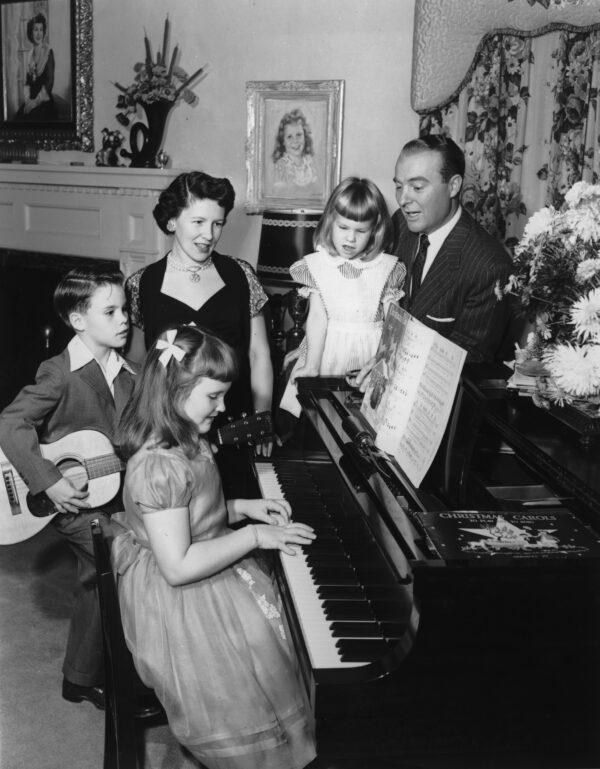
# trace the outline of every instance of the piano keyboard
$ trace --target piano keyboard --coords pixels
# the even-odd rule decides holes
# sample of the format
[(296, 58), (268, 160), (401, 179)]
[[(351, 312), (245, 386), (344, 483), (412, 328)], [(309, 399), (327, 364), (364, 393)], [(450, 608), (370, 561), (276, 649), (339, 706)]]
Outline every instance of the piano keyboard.
[(277, 462), (256, 462), (256, 468), (262, 495), (266, 498), (287, 498), (292, 506), (294, 518), (314, 526), (318, 539), (305, 549), (299, 549), (295, 557), (280, 553), (282, 567), (313, 669), (340, 669), (364, 666), (381, 657), (402, 634), (403, 630), (395, 615), (402, 613), (397, 601), (394, 605), (388, 598), (396, 598), (388, 575), (382, 580), (380, 571), (375, 565), (367, 532), (357, 532), (366, 553), (367, 565), (362, 564), (368, 578), (375, 573), (374, 585), (366, 588), (362, 579), (358, 581), (326, 513), (327, 506), (339, 505), (341, 501), (339, 493), (324, 502), (319, 488), (306, 476), (304, 463), (284, 461)]

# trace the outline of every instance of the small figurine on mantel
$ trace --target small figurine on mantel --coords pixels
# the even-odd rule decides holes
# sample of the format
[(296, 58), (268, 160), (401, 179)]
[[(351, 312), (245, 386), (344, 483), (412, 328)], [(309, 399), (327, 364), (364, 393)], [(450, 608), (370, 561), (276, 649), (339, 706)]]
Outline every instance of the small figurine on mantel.
[(118, 150), (120, 149), (124, 138), (119, 130), (110, 131), (106, 127), (102, 129), (102, 148), (96, 154), (96, 166), (120, 166)]
[(156, 164), (159, 169), (166, 169), (170, 161), (170, 157), (162, 148), (158, 153), (156, 157)]

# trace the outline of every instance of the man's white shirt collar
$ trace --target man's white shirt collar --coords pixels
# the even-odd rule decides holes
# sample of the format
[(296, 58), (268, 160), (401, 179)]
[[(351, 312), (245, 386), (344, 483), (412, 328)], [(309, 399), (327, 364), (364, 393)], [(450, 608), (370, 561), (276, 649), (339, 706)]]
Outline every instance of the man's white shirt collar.
[[(79, 336), (75, 335), (70, 341), (67, 346), (69, 357), (70, 371), (72, 372), (80, 369), (96, 358)], [(105, 367), (99, 364), (103, 374), (112, 393), (114, 394), (114, 381), (122, 367), (135, 376), (135, 373), (125, 359), (113, 349), (110, 352)]]
[(444, 242), (459, 220), (462, 213), (462, 207), (459, 205), (457, 210), (450, 220), (429, 235), (428, 236), (429, 243), (426, 260), (423, 268), (422, 279), (423, 280)]

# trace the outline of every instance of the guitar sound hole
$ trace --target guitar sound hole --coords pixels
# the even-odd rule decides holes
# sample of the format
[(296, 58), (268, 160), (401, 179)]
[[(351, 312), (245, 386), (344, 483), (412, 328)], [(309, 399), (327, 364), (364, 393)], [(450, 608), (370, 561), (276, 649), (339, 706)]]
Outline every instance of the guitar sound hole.
[(89, 479), (85, 468), (79, 461), (72, 459), (67, 459), (57, 463), (57, 466), (63, 476), (67, 478), (77, 490), (87, 491)]

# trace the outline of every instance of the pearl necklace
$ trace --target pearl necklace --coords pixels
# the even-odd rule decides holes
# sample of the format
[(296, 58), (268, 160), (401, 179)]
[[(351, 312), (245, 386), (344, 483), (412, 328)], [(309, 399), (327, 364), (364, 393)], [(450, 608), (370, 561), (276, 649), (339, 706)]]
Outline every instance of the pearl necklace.
[(212, 256), (209, 256), (206, 260), (199, 264), (190, 267), (186, 267), (182, 265), (169, 254), (168, 261), (169, 270), (188, 273), (188, 277), (190, 281), (196, 283), (201, 281), (201, 277), (199, 273), (211, 267), (212, 265)]

